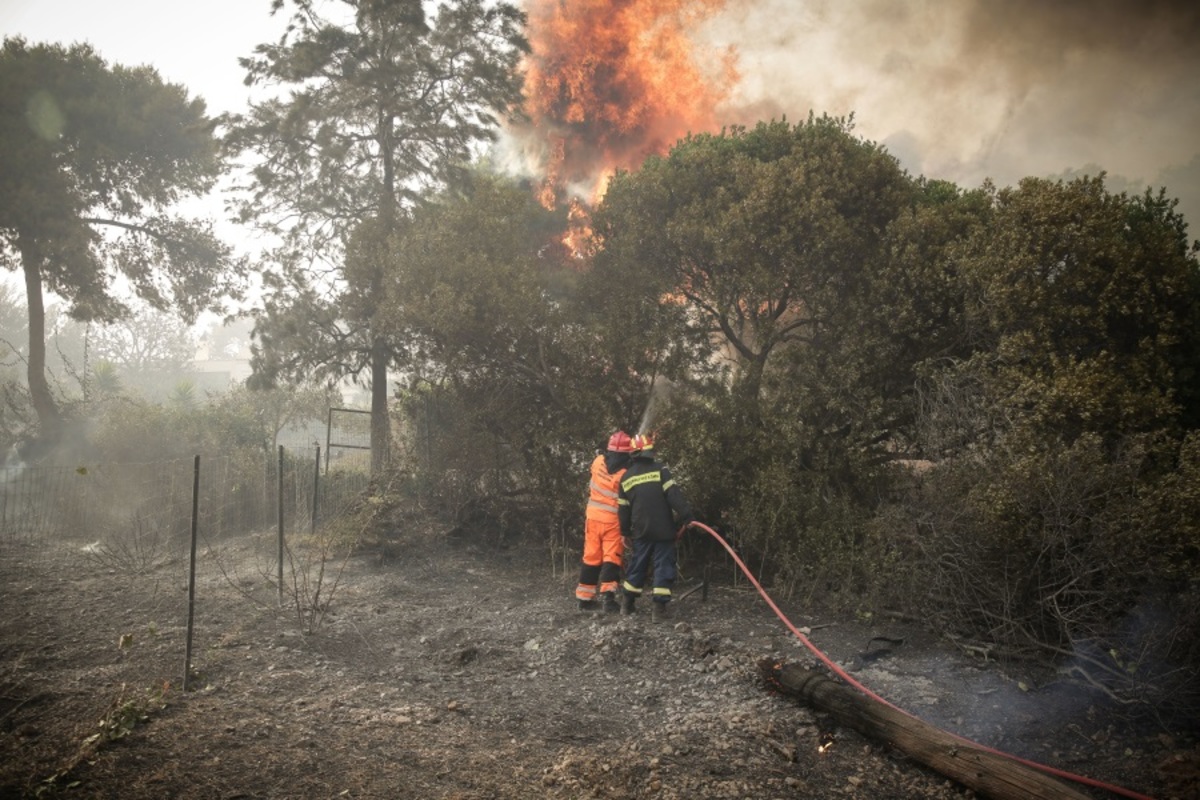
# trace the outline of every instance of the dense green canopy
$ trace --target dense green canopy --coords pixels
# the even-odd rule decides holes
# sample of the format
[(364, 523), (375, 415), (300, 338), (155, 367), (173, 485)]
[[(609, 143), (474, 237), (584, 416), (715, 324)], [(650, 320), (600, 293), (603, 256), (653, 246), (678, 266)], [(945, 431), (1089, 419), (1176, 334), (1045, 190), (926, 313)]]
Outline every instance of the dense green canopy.
[(404, 359), (405, 345), (376, 323), (384, 265), (360, 261), (352, 272), (343, 261), (348, 238), (361, 225), (374, 226), (384, 241), (427, 190), (454, 180), (478, 143), (494, 137), (499, 118), (517, 104), (521, 85), (515, 68), (526, 47), (521, 30), (523, 16), (510, 4), (472, 0), (444, 5), (428, 20), (419, 0), (341, 0), (346, 22), (310, 0), (296, 0), (291, 24), (281, 42), (261, 45), (244, 61), (248, 82), (279, 87), (285, 93), (254, 106), (246, 116), (235, 120), (229, 146), (248, 159), (247, 193), (239, 203), (240, 216), (279, 236), (283, 244), (274, 255), (281, 269), (267, 278), (268, 297), (256, 331), (259, 338), (255, 366), (260, 380), (321, 374), (333, 378), (369, 374), (373, 410), (372, 451), (377, 469), (386, 460), (390, 438), (387, 424), (388, 368)]
[(200, 311), (215, 306), (222, 294), (233, 290), (237, 271), (227, 247), (214, 238), (209, 225), (169, 215), (171, 206), (185, 197), (200, 195), (210, 188), (222, 170), (211, 120), (206, 117), (203, 100), (188, 97), (185, 87), (164, 82), (151, 67), (110, 66), (88, 46), (31, 45), (19, 39), (6, 39), (0, 57), (0, 237), (5, 266), (23, 271), (29, 306), (29, 385), (45, 436), (55, 437), (60, 413), (45, 378), (45, 318), (43, 292), (48, 290), (67, 300), (76, 319), (109, 321), (128, 313), (115, 290), (125, 284), (156, 309), (176, 308), (189, 321)]
[[(387, 327), (418, 347), (421, 377), (404, 403), (420, 486), (457, 522), (511, 535), (516, 524), (568, 524), (578, 513), (581, 461), (613, 428), (653, 424), (660, 447), (704, 519), (734, 534), (778, 587), (830, 602), (900, 606), (947, 628), (1022, 651), (1087, 653), (1105, 666), (1132, 647), (1194, 675), (1200, 654), (1179, 645), (1188, 623), (1135, 642), (1119, 630), (1128, 609), (1166, 597), (1190, 609), (1198, 602), (1183, 576), (1200, 566), (1195, 493), (1182, 478), (1196, 471), (1200, 271), (1173, 203), (1161, 195), (1128, 196), (1107, 191), (1103, 176), (970, 189), (907, 175), (881, 147), (856, 137), (850, 121), (812, 117), (796, 126), (782, 121), (684, 139), (667, 154), (614, 178), (594, 218), (598, 237), (591, 258), (554, 259), (528, 190), (480, 180), (470, 193), (443, 196), (378, 250), (368, 247), (389, 268)], [(645, 412), (664, 387), (671, 389), (657, 415)], [(1133, 670), (1146, 679), (1159, 662), (1147, 658)]]

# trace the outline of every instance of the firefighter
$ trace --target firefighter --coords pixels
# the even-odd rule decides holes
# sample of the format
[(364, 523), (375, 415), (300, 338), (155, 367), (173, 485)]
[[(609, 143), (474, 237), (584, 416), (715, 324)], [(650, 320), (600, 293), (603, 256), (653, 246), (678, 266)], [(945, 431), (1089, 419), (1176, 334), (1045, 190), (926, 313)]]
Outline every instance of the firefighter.
[(606, 450), (600, 451), (591, 464), (588, 501), (586, 507), (585, 536), (581, 570), (576, 595), (581, 610), (590, 611), (601, 607), (607, 612), (617, 612), (619, 608), (616, 598), (622, 564), (623, 544), (617, 513), (618, 483), (628, 463), (631, 450), (631, 436), (619, 430), (609, 438)]
[(618, 494), (618, 513), (622, 534), (632, 539), (632, 553), (626, 572), (621, 612), (626, 615), (634, 613), (636, 600), (642, 593), (648, 570), (653, 563), (652, 595), (652, 621), (657, 622), (667, 618), (672, 586), (676, 576), (676, 530), (691, 524), (694, 520), (693, 512), (667, 467), (656, 460), (653, 441), (649, 436), (638, 434), (632, 441), (632, 461), (621, 479)]

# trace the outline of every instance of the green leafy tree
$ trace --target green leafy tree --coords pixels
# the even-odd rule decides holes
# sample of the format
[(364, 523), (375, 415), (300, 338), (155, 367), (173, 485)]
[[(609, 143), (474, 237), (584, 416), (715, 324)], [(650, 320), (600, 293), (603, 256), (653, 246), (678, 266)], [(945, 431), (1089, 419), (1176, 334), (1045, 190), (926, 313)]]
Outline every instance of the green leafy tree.
[(974, 356), (960, 366), (983, 386), (1004, 417), (1036, 438), (1069, 443), (1086, 432), (1114, 441), (1129, 434), (1172, 429), (1195, 423), (1200, 337), (1196, 324), (1200, 298), (1200, 268), (1188, 244), (1184, 222), (1163, 193), (1131, 197), (1107, 192), (1101, 176), (1061, 182), (1027, 178), (1016, 188), (991, 191), (995, 217), (987, 227), (979, 229), (959, 255), (957, 266), (966, 282), (968, 326), (979, 333)]
[(255, 389), (242, 385), (222, 397), (218, 403), (219, 407), (233, 419), (252, 422), (258, 433), (252, 437), (238, 437), (242, 439), (250, 438), (268, 454), (276, 452), (281, 432), (291, 426), (315, 422), (325, 423), (330, 407), (340, 405), (340, 397), (333, 387), (303, 385), (296, 387), (276, 387), (265, 389)]
[[(313, 0), (295, 0), (293, 21), (280, 43), (259, 45), (254, 56), (243, 60), (248, 82), (286, 88), (288, 95), (261, 103), (236, 122), (230, 145), (253, 161), (241, 214), (282, 239), (276, 257), (282, 269), (268, 277), (265, 308), (256, 325), (255, 371), (262, 381), (312, 375), (335, 378), (368, 374), (372, 395), (372, 468), (385, 464), (389, 450), (387, 368), (402, 358), (405, 343), (390, 337), (377, 318), (387, 263), (363, 259), (352, 269), (342, 262), (349, 236), (361, 225), (373, 226), (381, 244), (401, 226), (409, 208), (428, 188), (453, 179), (471, 156), (473, 145), (493, 137), (498, 115), (515, 107), (520, 97), (519, 59), (527, 47), (521, 33), (524, 17), (513, 5), (472, 0), (445, 4), (428, 20), (419, 0), (341, 0), (346, 22), (321, 16)], [(273, 14), (284, 7), (283, 0), (274, 1)]]
[[(713, 519), (728, 514), (768, 536), (789, 536), (818, 527), (810, 515), (828, 507), (829, 477), (840, 460), (840, 475), (853, 469), (853, 447), (880, 440), (879, 377), (864, 331), (875, 314), (865, 300), (884, 261), (887, 227), (917, 200), (917, 186), (882, 147), (854, 136), (852, 120), (813, 116), (798, 125), (780, 121), (689, 138), (677, 144), (666, 158), (650, 158), (638, 172), (616, 175), (596, 216), (604, 249), (597, 255), (598, 270), (611, 285), (656, 283), (646, 295), (662, 317), (682, 312), (673, 322), (683, 334), (709, 342), (707, 352), (681, 378), (687, 385), (658, 427), (698, 506)], [(784, 514), (776, 514), (765, 494), (792, 495)], [(712, 364), (720, 366), (722, 380), (707, 379)]]
[(44, 437), (52, 441), (62, 430), (62, 415), (46, 377), (46, 318), (44, 292), (51, 291), (68, 301), (72, 318), (85, 321), (112, 321), (128, 312), (113, 290), (119, 279), (153, 308), (173, 308), (190, 321), (203, 309), (215, 307), (240, 272), (227, 247), (214, 238), (209, 225), (169, 214), (171, 207), (184, 197), (201, 195), (211, 187), (222, 170), (213, 128), (202, 100), (189, 97), (183, 86), (164, 82), (151, 67), (110, 66), (88, 46), (28, 45), (22, 38), (5, 39), (0, 58), (0, 249), (5, 267), (23, 271), (28, 305), (29, 347), (27, 357), (29, 389)]
[[(527, 508), (530, 501), (578, 513), (579, 479), (575, 461), (591, 451), (606, 425), (627, 424), (630, 409), (621, 407), (622, 383), (602, 345), (600, 330), (582, 310), (592, 297), (581, 293), (579, 266), (556, 242), (564, 233), (566, 219), (539, 206), (529, 188), (477, 173), (453, 191), (444, 192), (418, 210), (403, 233), (393, 236), (388, 250), (393, 263), (386, 285), (384, 323), (411, 344), (413, 356), (405, 410), (414, 427), (418, 459), (412, 465), (445, 500), (454, 496), (454, 482), (485, 488), (482, 501), (492, 515), (503, 515), (498, 506)], [(374, 250), (376, 239), (356, 237), (346, 260), (350, 269)], [(620, 318), (607, 327), (624, 329)]]
[(734, 367), (733, 381), (755, 415), (766, 368), (773, 355), (794, 342), (819, 346), (822, 334), (844, 297), (859, 289), (871, 259), (878, 253), (881, 232), (912, 195), (911, 183), (894, 158), (878, 146), (852, 136), (852, 120), (812, 117), (795, 127), (785, 121), (758, 124), (754, 129), (733, 128), (718, 135), (692, 136), (676, 145), (667, 158), (650, 158), (639, 172), (618, 175), (611, 183), (598, 216), (604, 247), (621, 255), (606, 262), (622, 273), (646, 268), (663, 275), (672, 292), (662, 302), (684, 302), (690, 311), (689, 323), (723, 349)]
[[(988, 210), (936, 259), (958, 285), (948, 353), (932, 353), (920, 367), (926, 451), (939, 463), (920, 480), (909, 528), (890, 524), (888, 534), (901, 552), (911, 547), (915, 605), (939, 624), (1009, 646), (1087, 656), (1112, 679), (1145, 678), (1143, 671), (1180, 640), (1194, 639), (1194, 613), (1134, 636), (1126, 628), (1130, 610), (1148, 602), (1194, 608), (1193, 590), (1181, 576), (1196, 574), (1195, 492), (1186, 479), (1194, 472), (1200, 268), (1175, 205), (1162, 192), (1131, 196), (1109, 192), (1101, 176), (1060, 181), (1027, 178), (1014, 188), (983, 187)], [(1154, 653), (1154, 659), (1128, 661), (1128, 650)], [(1196, 674), (1195, 649), (1188, 647), (1191, 673)]]
[(826, 316), (825, 331), (818, 346), (789, 348), (782, 368), (773, 377), (776, 416), (797, 415), (811, 431), (824, 431), (822, 438), (868, 454), (855, 470), (896, 460), (924, 457), (917, 429), (919, 405), (915, 393), (921, 366), (969, 357), (973, 335), (964, 319), (965, 287), (954, 261), (963, 242), (990, 220), (991, 202), (984, 191), (965, 191), (946, 181), (917, 180), (911, 202), (901, 207), (876, 242), (853, 291), (842, 294)]

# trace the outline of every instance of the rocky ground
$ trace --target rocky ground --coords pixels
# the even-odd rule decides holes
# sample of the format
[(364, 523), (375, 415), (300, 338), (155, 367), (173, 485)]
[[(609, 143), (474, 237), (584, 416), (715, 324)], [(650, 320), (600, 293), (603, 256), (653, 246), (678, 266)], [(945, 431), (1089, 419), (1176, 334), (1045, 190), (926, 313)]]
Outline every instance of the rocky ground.
[[(388, 559), (370, 553), (325, 563), (325, 573), (289, 569), (285, 584), (330, 605), (324, 614), (301, 614), (293, 596), (280, 605), (271, 574), (269, 537), (229, 541), (203, 548), (195, 592), (191, 687), (182, 691), (188, 610), (186, 565), (176, 559), (136, 573), (77, 544), (0, 546), (0, 797), (143, 798), (442, 798), (460, 800), (520, 798), (955, 798), (975, 795), (883, 743), (869, 740), (765, 686), (758, 668), (763, 659), (812, 665), (817, 662), (727, 562), (714, 565), (710, 587), (677, 601), (672, 622), (652, 625), (647, 612), (628, 617), (578, 612), (571, 597), (574, 568), (554, 570), (544, 551), (492, 550), (445, 539), (407, 542)], [(1193, 733), (1131, 724), (1087, 693), (1060, 681), (1047, 686), (970, 657), (911, 622), (831, 618), (780, 603), (788, 617), (856, 678), (903, 709), (980, 742), (1151, 797), (1200, 798), (1200, 750)], [(698, 585), (687, 573), (676, 594)]]

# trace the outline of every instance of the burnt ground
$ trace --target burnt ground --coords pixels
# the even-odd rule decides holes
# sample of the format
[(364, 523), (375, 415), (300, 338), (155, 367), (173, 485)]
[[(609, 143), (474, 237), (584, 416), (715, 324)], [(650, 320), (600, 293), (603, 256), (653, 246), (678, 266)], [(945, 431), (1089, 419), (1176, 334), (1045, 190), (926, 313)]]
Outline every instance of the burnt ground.
[[(674, 621), (653, 625), (646, 610), (631, 617), (580, 613), (570, 598), (576, 574), (553, 569), (546, 552), (496, 551), (444, 540), (408, 542), (398, 557), (363, 554), (328, 564), (320, 585), (331, 606), (313, 633), (293, 609), (281, 609), (270, 581), (270, 540), (265, 535), (206, 547), (196, 580), (192, 691), (180, 691), (186, 642), (187, 569), (180, 559), (134, 574), (118, 561), (65, 542), (54, 548), (4, 544), (0, 552), (0, 797), (135, 798), (661, 798), (960, 798), (974, 795), (884, 744), (869, 740), (765, 686), (758, 674), (761, 659), (816, 663), (728, 563), (717, 565), (705, 601), (698, 591), (676, 603)], [(1059, 680), (1048, 685), (975, 659), (910, 622), (827, 618), (781, 602), (794, 624), (811, 628), (811, 639), (873, 690), (918, 716), (989, 745), (1154, 797), (1200, 798), (1200, 748), (1192, 735), (1128, 723), (1095, 697)], [(878, 635), (905, 641), (899, 646), (871, 640)], [(677, 594), (698, 584), (685, 575)]]

